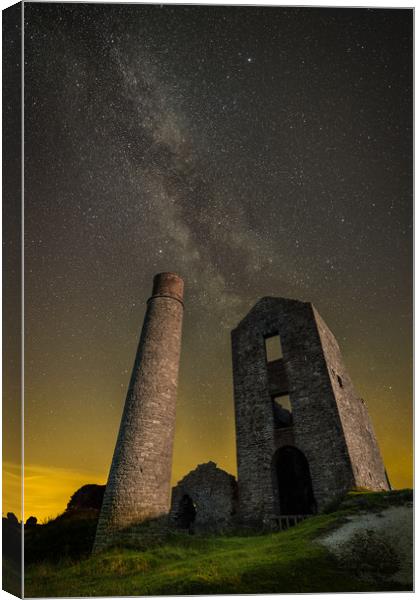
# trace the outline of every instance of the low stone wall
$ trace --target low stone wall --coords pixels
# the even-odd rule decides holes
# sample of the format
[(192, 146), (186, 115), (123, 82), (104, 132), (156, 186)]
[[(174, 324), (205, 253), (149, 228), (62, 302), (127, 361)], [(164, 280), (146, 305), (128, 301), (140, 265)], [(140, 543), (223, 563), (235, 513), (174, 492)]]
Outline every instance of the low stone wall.
[(213, 462), (199, 465), (182, 479), (173, 489), (171, 507), (169, 518), (171, 525), (194, 532), (220, 532), (233, 527), (237, 510), (237, 483), (235, 477), (220, 468)]

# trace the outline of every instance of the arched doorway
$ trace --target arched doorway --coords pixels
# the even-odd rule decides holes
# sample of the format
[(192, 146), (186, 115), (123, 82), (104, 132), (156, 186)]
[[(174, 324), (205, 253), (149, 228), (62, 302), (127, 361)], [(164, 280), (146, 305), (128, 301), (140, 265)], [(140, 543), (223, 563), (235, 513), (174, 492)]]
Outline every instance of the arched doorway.
[(179, 505), (177, 517), (177, 523), (179, 527), (187, 529), (192, 529), (196, 516), (196, 508), (194, 503), (191, 497), (186, 493), (181, 499)]
[(279, 449), (275, 454), (273, 460), (274, 482), (277, 487), (280, 513), (284, 515), (306, 515), (316, 512), (316, 507), (313, 494), (311, 478), (308, 463), (303, 453), (295, 447), (290, 446), (286, 446)]

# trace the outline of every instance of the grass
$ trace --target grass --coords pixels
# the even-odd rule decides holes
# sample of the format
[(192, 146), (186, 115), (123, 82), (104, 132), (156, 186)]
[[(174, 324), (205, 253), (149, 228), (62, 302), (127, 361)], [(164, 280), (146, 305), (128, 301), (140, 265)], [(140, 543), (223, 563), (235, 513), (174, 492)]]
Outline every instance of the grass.
[(383, 494), (357, 493), (348, 495), (337, 511), (313, 517), (286, 531), (260, 535), (200, 536), (171, 532), (149, 549), (115, 548), (81, 560), (67, 558), (56, 564), (47, 561), (29, 567), (26, 574), (25, 595), (30, 597), (51, 596), (99, 596), (201, 594), (331, 592), (402, 590), (402, 585), (364, 581), (339, 566), (336, 560), (316, 539), (320, 534), (339, 525), (347, 515), (359, 510), (379, 510), (391, 504), (401, 504), (410, 500), (408, 491)]
[(20, 562), (13, 561), (9, 560), (3, 556), (2, 561), (2, 589), (12, 594), (17, 596), (21, 596), (22, 590), (22, 573), (21, 566)]
[(78, 515), (64, 514), (42, 525), (25, 529), (25, 563), (30, 564), (40, 560), (54, 562), (63, 557), (77, 559), (90, 554), (96, 531), (97, 513), (89, 513), (89, 511), (80, 511)]

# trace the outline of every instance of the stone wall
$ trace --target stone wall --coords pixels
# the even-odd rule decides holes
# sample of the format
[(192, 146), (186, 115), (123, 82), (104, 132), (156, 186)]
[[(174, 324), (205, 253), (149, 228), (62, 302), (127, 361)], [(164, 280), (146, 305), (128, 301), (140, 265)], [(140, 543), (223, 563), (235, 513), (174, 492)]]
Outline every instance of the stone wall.
[[(235, 478), (220, 468), (212, 461), (199, 465), (182, 479), (173, 489), (170, 516), (170, 521), (173, 525), (183, 528), (187, 528), (191, 531), (224, 531), (232, 526), (237, 512), (237, 486)], [(189, 498), (192, 502), (194, 519), (185, 518), (184, 511), (189, 509)]]
[(345, 366), (338, 343), (334, 336), (315, 309), (314, 313), (327, 366), (332, 387), (335, 397), (352, 466), (356, 486), (380, 491), (389, 489), (382, 459), (375, 435), (365, 402), (357, 393)]

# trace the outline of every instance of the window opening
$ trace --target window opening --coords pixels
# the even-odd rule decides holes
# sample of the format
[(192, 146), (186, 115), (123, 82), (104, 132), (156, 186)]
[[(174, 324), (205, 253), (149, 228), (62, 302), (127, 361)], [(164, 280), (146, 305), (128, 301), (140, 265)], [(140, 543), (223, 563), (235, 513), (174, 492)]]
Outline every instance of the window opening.
[(274, 424), (276, 428), (284, 428), (292, 426), (293, 422), (292, 415), (292, 409), (289, 395), (277, 395), (272, 398), (273, 410)]
[(267, 362), (271, 362), (283, 358), (282, 346), (281, 345), (280, 334), (275, 334), (265, 338), (265, 342), (266, 358)]
[(341, 378), (338, 374), (337, 376), (337, 380), (339, 384), (340, 387), (343, 388), (343, 383)]

